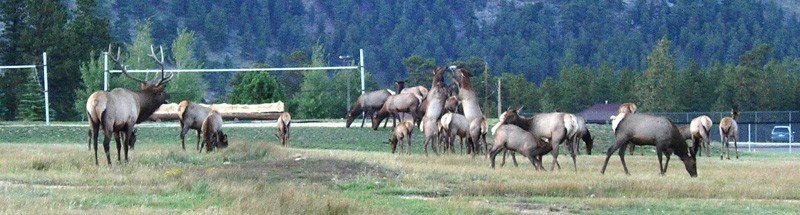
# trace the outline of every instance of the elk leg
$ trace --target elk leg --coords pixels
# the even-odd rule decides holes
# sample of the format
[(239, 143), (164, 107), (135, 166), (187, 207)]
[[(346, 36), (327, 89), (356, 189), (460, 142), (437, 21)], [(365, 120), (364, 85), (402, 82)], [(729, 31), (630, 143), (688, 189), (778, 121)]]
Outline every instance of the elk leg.
[[(601, 170), (601, 174), (604, 174), (605, 171), (609, 160), (611, 155), (618, 149), (619, 149), (621, 144), (618, 141), (608, 149), (606, 155), (607, 155), (604, 162), (603, 166)], [(620, 150), (623, 152), (622, 154), (624, 154), (624, 150), (625, 149)]]
[(127, 131), (126, 131), (124, 140), (125, 142), (123, 148), (124, 148), (125, 162), (127, 163), (129, 161), (128, 156), (129, 147), (131, 143), (131, 138), (128, 137), (131, 137), (133, 134), (133, 126), (129, 126), (131, 127), (128, 127)]
[[(107, 162), (109, 166), (111, 166), (111, 162), (110, 155), (109, 150), (110, 152), (110, 142), (113, 137), (112, 138), (113, 134), (110, 132), (112, 131), (105, 131), (104, 133), (104, 137), (103, 144), (104, 150), (107, 158)], [(111, 127), (110, 125), (109, 127)]]
[(574, 168), (577, 173), (576, 155), (577, 147), (577, 141), (575, 142), (573, 142), (570, 147), (570, 154), (573, 161)]
[(200, 130), (196, 130), (196, 147), (198, 151), (202, 151), (201, 144), (201, 132)]
[(188, 126), (183, 126), (185, 125), (181, 124), (181, 130), (180, 137), (182, 149), (185, 151), (185, 137), (188, 132)]
[(115, 141), (118, 154), (118, 162), (121, 162), (121, 140), (120, 142), (121, 130), (120, 132), (116, 132), (114, 135), (114, 139)]
[(663, 151), (662, 149), (663, 147), (657, 145), (656, 148), (657, 157), (659, 162), (660, 172), (661, 175), (663, 176), (665, 173), (665, 168), (662, 161)]
[(666, 161), (664, 167), (664, 172), (665, 174), (668, 168), (669, 164), (669, 163), (671, 156), (672, 153), (669, 152), (665, 152)]
[[(556, 166), (558, 163), (557, 159), (559, 152), (559, 145), (561, 145), (557, 142), (555, 142), (553, 147), (553, 151), (551, 153), (553, 158), (553, 162), (551, 165), (551, 170), (549, 171), (554, 171)], [(558, 165), (559, 169), (560, 171), (560, 165)]]
[(734, 138), (734, 142), (736, 157), (736, 159), (739, 159), (738, 147), (738, 143), (737, 145), (738, 140), (737, 139), (739, 138)]
[(504, 151), (504, 157), (505, 155), (505, 151), (508, 151), (503, 149), (502, 147), (494, 146), (489, 153), (489, 155), (491, 163), (491, 166), (494, 170), (495, 166), (495, 160), (496, 156), (501, 150)]
[(291, 122), (288, 122), (286, 125), (286, 129), (285, 140), (284, 140), (288, 146), (288, 141), (290, 138), (290, 132)]
[(362, 121), (361, 128), (363, 128), (365, 123), (366, 117), (366, 113), (364, 112), (361, 113)]
[(90, 131), (92, 136), (91, 135), (91, 139), (90, 146), (94, 146), (93, 147), (95, 153), (95, 157), (96, 165), (100, 166), (99, 165), (98, 158), (97, 150), (98, 152), (98, 141), (99, 125), (91, 125), (93, 126)]
[(630, 174), (627, 167), (626, 163), (624, 159), (625, 154), (624, 152), (626, 148), (629, 145), (626, 143), (622, 145), (621, 146), (621, 150), (619, 151), (619, 155), (621, 162), (623, 166), (624, 171), (626, 175), (630, 175)]

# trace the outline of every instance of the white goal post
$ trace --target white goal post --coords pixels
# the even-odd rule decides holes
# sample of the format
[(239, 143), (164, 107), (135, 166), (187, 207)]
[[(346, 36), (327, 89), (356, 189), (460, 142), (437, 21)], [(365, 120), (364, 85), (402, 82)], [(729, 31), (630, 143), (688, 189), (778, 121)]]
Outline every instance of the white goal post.
[[(237, 72), (260, 71), (296, 71), (319, 70), (345, 70), (360, 69), (361, 94), (365, 94), (365, 82), (364, 75), (365, 71), (364, 62), (364, 52), (361, 48), (360, 51), (359, 66), (344, 66), (322, 67), (298, 67), (276, 68), (250, 68), (228, 69), (165, 69), (164, 72), (178, 72), (176, 73), (185, 72)], [(121, 70), (109, 70), (108, 63), (108, 53), (104, 51), (104, 71), (103, 90), (108, 92), (108, 75), (111, 73), (121, 73)], [(127, 70), (127, 72), (134, 73), (146, 73), (161, 72), (161, 70), (151, 69), (146, 70)]]
[[(47, 60), (47, 56), (46, 51), (42, 53), (43, 78), (44, 82), (43, 87), (44, 98), (45, 120), (46, 125), (50, 125), (49, 108), (49, 96), (48, 77)], [(34, 72), (36, 72), (36, 68), (40, 65), (10, 65), (8, 66), (0, 66), (0, 70), (13, 69), (34, 69)]]

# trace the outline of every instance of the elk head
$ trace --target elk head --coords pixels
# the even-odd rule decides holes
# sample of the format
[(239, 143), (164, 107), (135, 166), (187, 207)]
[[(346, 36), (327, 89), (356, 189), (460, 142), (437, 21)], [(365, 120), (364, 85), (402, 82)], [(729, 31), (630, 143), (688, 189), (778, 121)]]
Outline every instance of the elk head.
[[(157, 57), (152, 46), (150, 48), (151, 51), (150, 56), (161, 66), (161, 73), (160, 78), (149, 81), (143, 80), (132, 76), (127, 72), (127, 67), (122, 64), (119, 58), (121, 52), (119, 46), (116, 55), (111, 54), (111, 46), (109, 46), (109, 58), (119, 67), (125, 76), (135, 81), (140, 83), (141, 89), (138, 93), (142, 96), (143, 101), (138, 101), (141, 105), (142, 111), (139, 111), (138, 119), (136, 123), (140, 123), (145, 120), (157, 109), (169, 99), (169, 94), (164, 92), (165, 84), (171, 80), (174, 76), (174, 73), (166, 77), (164, 66), (164, 62)], [(163, 48), (160, 47), (161, 58), (163, 58)]]

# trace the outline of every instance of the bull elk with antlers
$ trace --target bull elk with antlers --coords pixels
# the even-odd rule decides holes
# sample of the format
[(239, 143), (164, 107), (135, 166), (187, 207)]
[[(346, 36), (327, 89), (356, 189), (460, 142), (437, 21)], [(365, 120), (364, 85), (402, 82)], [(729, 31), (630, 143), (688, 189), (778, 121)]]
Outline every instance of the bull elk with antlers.
[[(109, 47), (108, 55), (122, 71), (125, 76), (140, 83), (141, 83), (141, 90), (137, 91), (121, 88), (115, 88), (109, 92), (99, 91), (95, 92), (87, 99), (86, 108), (89, 120), (91, 140), (95, 154), (95, 159), (96, 165), (99, 165), (97, 154), (98, 131), (102, 130), (104, 134), (103, 146), (106, 154), (108, 164), (111, 165), (109, 150), (109, 143), (113, 135), (119, 136), (121, 132), (124, 137), (133, 137), (134, 125), (140, 123), (147, 119), (169, 98), (168, 94), (164, 92), (165, 84), (169, 82), (173, 77), (173, 75), (166, 76), (164, 70), (164, 62), (160, 60), (156, 56), (152, 46), (150, 56), (161, 66), (161, 74), (160, 78), (151, 82), (133, 77), (128, 72), (126, 67), (119, 60), (120, 52), (119, 47), (116, 55), (111, 55), (111, 47)], [(125, 161), (128, 161), (128, 150), (133, 138), (125, 138), (124, 151), (125, 157)], [(120, 144), (117, 138), (117, 146), (119, 151)], [(161, 49), (161, 55), (163, 58), (163, 49)]]

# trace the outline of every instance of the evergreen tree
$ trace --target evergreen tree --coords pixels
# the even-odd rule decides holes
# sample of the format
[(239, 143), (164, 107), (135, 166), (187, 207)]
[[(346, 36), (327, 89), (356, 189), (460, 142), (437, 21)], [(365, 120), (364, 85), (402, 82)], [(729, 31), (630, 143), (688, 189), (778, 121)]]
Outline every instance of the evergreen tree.
[[(330, 99), (333, 93), (331, 88), (332, 82), (325, 71), (305, 71), (304, 79), (300, 91), (292, 101), (297, 101), (297, 110), (287, 110), (297, 114), (298, 118), (319, 118), (336, 116), (340, 116), (342, 113), (335, 113), (332, 108), (338, 103), (344, 102)], [(318, 44), (312, 49), (312, 54), (310, 66), (324, 66), (324, 61), (323, 59), (325, 51), (322, 45)]]
[[(204, 92), (208, 85), (206, 81), (202, 79), (201, 74), (195, 73), (177, 73), (167, 86), (165, 92), (169, 92), (171, 100), (178, 101), (187, 100), (197, 102), (202, 100)], [(172, 42), (171, 48), (173, 57), (172, 60), (175, 64), (177, 69), (195, 69), (203, 67), (201, 63), (194, 59), (195, 34), (185, 29), (178, 29), (178, 35)]]
[(19, 115), (21, 115), (22, 119), (26, 121), (44, 121), (44, 99), (43, 88), (39, 81), (34, 72), (28, 72), (26, 82), (22, 83), (21, 89), (21, 93), (19, 103)]
[(673, 60), (669, 55), (669, 49), (670, 43), (666, 38), (662, 38), (656, 47), (647, 58), (648, 66), (644, 73), (637, 82), (635, 95), (637, 100), (637, 105), (641, 110), (650, 111), (676, 111), (678, 107), (677, 105), (678, 101), (675, 88), (676, 88), (676, 81)]
[[(432, 72), (436, 65), (435, 58), (425, 58), (421, 56), (417, 55), (412, 55), (408, 57), (403, 59), (402, 62), (406, 69), (407, 86), (413, 86), (422, 85), (429, 89), (432, 82)], [(397, 78), (403, 78), (401, 77), (394, 77)]]
[[(277, 82), (274, 76), (267, 72), (257, 72), (247, 72), (237, 73), (234, 77), (232, 84), (233, 88), (227, 97), (226, 102), (236, 104), (253, 104), (270, 103), (285, 100), (285, 96), (282, 90), (282, 85)], [(261, 67), (265, 65), (256, 65), (253, 67)]]
[(78, 99), (74, 100), (74, 109), (76, 113), (80, 113), (80, 119), (85, 119), (86, 115), (86, 103), (88, 98), (93, 92), (103, 90), (103, 86), (104, 60), (103, 62), (104, 57), (96, 52), (92, 52), (90, 55), (90, 60), (81, 64), (80, 69), (82, 84), (78, 89), (77, 87), (75, 94)]
[[(0, 63), (7, 65), (15, 65), (28, 64), (22, 58), (24, 48), (22, 43), (23, 37), (23, 31), (29, 26), (26, 20), (27, 15), (24, 10), (25, 6), (25, 0), (6, 0), (0, 6), (2, 10), (0, 13), (0, 23), (4, 23), (0, 38)], [(17, 111), (19, 96), (18, 92), (23, 92), (19, 87), (27, 79), (27, 74), (20, 72), (5, 72), (0, 79), (0, 85), (2, 93), (3, 106), (0, 113), (3, 113), (4, 119), (9, 120), (15, 120)]]
[(540, 95), (539, 100), (539, 112), (553, 112), (558, 109), (557, 104), (558, 98), (562, 97), (561, 96), (561, 92), (555, 80), (551, 77), (547, 77), (542, 83), (538, 90), (539, 90), (538, 95)]

